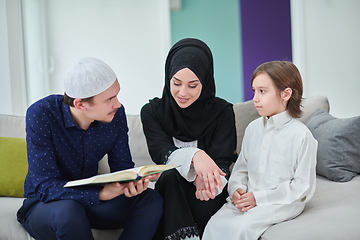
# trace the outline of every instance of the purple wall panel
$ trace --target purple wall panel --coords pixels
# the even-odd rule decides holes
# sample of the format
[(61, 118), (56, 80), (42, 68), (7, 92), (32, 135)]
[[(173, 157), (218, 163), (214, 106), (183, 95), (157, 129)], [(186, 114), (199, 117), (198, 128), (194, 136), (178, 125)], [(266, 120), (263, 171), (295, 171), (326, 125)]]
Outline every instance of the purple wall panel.
[(242, 37), (243, 68), (244, 94), (244, 101), (252, 99), (253, 95), (251, 87), (251, 76), (256, 67), (265, 62), (275, 60), (283, 60), (292, 61), (291, 30), (290, 7), (290, 0), (240, 0), (241, 33)]

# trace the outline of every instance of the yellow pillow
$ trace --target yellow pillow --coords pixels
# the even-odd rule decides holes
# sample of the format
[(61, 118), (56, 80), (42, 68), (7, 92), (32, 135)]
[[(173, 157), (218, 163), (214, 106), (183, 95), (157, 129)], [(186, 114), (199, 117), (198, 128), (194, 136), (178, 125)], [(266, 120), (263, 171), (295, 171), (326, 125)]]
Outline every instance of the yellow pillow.
[(24, 181), (28, 170), (27, 155), (26, 146), (26, 142), (25, 138), (20, 138), (0, 137), (0, 196), (19, 197), (23, 197), (24, 191)]

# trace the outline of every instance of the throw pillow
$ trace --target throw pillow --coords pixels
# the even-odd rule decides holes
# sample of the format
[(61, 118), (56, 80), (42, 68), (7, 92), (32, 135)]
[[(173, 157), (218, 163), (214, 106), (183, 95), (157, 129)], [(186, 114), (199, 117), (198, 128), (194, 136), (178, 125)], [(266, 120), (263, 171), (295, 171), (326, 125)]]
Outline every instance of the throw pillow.
[(27, 172), (28, 168), (26, 146), (26, 142), (25, 138), (20, 138), (0, 137), (0, 192), (0, 196), (17, 197), (23, 197), (24, 191), (24, 182)]
[(331, 180), (339, 182), (346, 182), (351, 180), (355, 176), (360, 173), (360, 116), (349, 118), (339, 119), (320, 109), (312, 115), (307, 124), (314, 137), (318, 141), (317, 164), (316, 170), (317, 174), (325, 177)]

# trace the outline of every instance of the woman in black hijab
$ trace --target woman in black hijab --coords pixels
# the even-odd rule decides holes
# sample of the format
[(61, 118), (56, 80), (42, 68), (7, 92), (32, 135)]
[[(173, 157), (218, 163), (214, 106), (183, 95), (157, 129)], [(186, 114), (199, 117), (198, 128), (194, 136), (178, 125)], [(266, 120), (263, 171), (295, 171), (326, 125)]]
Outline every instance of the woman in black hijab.
[(182, 39), (171, 48), (166, 59), (165, 72), (165, 83), (162, 98), (155, 98), (143, 106), (141, 113), (143, 128), (151, 158), (157, 164), (166, 164), (170, 163), (182, 165), (179, 168), (164, 172), (157, 182), (155, 188), (162, 196), (164, 200), (164, 214), (154, 239), (199, 239), (209, 218), (222, 206), (228, 195), (225, 186), (229, 173), (229, 166), (236, 158), (236, 135), (234, 113), (231, 104), (215, 96), (215, 84), (213, 74), (213, 59), (209, 47), (203, 42), (197, 39)]

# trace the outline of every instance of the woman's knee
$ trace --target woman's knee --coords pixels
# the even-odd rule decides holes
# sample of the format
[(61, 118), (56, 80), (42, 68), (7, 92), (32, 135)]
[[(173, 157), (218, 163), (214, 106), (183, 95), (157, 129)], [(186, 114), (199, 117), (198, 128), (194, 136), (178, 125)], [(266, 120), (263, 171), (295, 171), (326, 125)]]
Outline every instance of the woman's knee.
[(159, 181), (162, 182), (164, 181), (169, 182), (178, 182), (179, 180), (180, 175), (176, 169), (173, 169), (163, 172), (158, 180), (159, 183)]
[(179, 185), (183, 179), (176, 169), (172, 169), (162, 173), (160, 177), (157, 181), (155, 185), (155, 188), (157, 191), (166, 190), (166, 188), (173, 188), (179, 186)]

